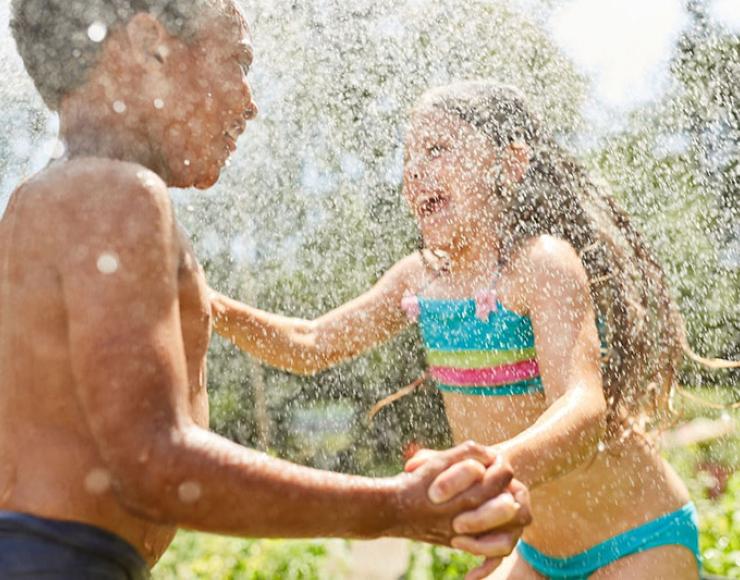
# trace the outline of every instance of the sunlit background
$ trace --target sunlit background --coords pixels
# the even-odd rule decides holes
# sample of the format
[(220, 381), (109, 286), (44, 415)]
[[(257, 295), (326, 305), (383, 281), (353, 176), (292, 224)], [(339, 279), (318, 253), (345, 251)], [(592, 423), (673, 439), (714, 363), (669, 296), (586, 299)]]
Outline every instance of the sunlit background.
[[(557, 138), (607, 181), (649, 240), (665, 267), (687, 322), (692, 345), (702, 353), (737, 358), (740, 353), (740, 3), (736, 0), (309, 0), (303, 1), (239, 0), (253, 28), (256, 56), (251, 80), (261, 116), (251, 123), (220, 183), (209, 192), (173, 191), (179, 217), (191, 234), (212, 286), (256, 305), (297, 316), (312, 317), (366, 289), (386, 268), (417, 245), (417, 230), (400, 197), (403, 134), (407, 110), (426, 88), (455, 80), (480, 77), (493, 78), (521, 87)], [(437, 395), (427, 392), (406, 398), (367, 423), (364, 415), (374, 402), (418, 376), (423, 360), (418, 337), (413, 330), (375, 352), (308, 380), (260, 366), (217, 339), (212, 346), (210, 385), (214, 428), (229, 437), (302, 463), (335, 470), (376, 474), (397, 471), (404, 450), (415, 444), (443, 445), (449, 437)], [(17, 184), (47, 164), (55, 146), (58, 119), (45, 110), (23, 68), (8, 29), (9, 0), (0, 0), (0, 213)], [(683, 381), (716, 401), (738, 397), (737, 373), (705, 373), (687, 365)], [(692, 461), (738, 467), (736, 437), (696, 451)]]

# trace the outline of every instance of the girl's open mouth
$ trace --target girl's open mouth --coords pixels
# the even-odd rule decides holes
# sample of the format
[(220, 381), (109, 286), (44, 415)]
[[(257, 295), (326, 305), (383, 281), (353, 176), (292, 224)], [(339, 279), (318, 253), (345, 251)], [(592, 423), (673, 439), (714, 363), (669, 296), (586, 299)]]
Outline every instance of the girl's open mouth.
[(421, 217), (427, 217), (438, 212), (447, 206), (449, 202), (449, 198), (439, 194), (437, 194), (423, 200), (417, 207), (417, 214)]

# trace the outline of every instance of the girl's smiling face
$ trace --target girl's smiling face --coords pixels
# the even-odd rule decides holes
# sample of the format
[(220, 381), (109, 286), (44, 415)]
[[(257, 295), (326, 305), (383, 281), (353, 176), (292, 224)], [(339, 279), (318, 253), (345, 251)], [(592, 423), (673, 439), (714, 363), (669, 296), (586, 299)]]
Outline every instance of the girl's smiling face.
[(404, 195), (419, 224), (426, 247), (445, 250), (464, 248), (485, 228), (489, 232), (499, 213), (493, 180), (496, 169), (497, 150), (483, 134), (457, 116), (438, 109), (413, 112), (411, 126), (406, 139), (403, 187)]

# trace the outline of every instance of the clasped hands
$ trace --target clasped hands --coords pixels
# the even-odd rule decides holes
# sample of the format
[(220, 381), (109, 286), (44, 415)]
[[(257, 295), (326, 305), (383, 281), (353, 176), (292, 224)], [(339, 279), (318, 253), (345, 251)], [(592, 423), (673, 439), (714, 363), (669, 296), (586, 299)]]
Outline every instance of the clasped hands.
[[(451, 449), (440, 451), (421, 449), (406, 463), (405, 470), (407, 476), (428, 483), (426, 497), (421, 498), (412, 492), (406, 502), (410, 504), (420, 501), (430, 502), (449, 515), (448, 529), (435, 529), (437, 522), (429, 522), (431, 530), (425, 540), (434, 543), (445, 544), (486, 558), (483, 564), (468, 574), (466, 580), (477, 580), (489, 575), (514, 548), (525, 526), (531, 522), (529, 492), (523, 484), (514, 479), (511, 467), (501, 455), (497, 456), (492, 450), (474, 442), (466, 442)], [(413, 536), (418, 537), (425, 534), (420, 530), (414, 530)], [(419, 512), (411, 508), (416, 520)], [(425, 522), (417, 522), (424, 527)]]

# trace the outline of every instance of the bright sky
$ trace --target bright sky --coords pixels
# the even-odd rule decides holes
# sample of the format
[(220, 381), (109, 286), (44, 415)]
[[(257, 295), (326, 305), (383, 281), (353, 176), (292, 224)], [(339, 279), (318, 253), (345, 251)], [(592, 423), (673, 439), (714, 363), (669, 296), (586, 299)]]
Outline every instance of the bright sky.
[[(689, 20), (684, 8), (684, 0), (565, 0), (552, 11), (548, 20), (548, 25), (556, 41), (577, 66), (592, 78), (595, 97), (598, 103), (612, 109), (628, 110), (659, 97), (667, 77), (667, 66), (676, 42)], [(740, 32), (740, 0), (710, 0), (709, 11), (712, 17), (730, 30)]]

